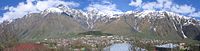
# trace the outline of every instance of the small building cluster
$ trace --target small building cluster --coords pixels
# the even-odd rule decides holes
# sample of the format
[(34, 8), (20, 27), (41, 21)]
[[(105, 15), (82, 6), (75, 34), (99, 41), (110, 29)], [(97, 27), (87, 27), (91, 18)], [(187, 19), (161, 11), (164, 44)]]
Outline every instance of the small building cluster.
[(83, 49), (96, 50), (104, 50), (102, 49), (116, 43), (129, 43), (130, 38), (129, 40), (129, 38), (125, 38), (121, 36), (98, 36), (88, 35), (84, 35), (86, 36), (76, 38), (66, 39), (62, 38), (64, 39), (59, 38), (61, 39), (44, 39), (44, 41), (42, 42), (37, 42), (37, 43), (46, 45), (47, 46), (53, 48), (63, 47), (67, 47), (72, 50), (79, 50)]
[[(60, 51), (117, 51), (114, 49), (118, 49), (130, 51), (130, 50), (137, 51), (145, 51), (149, 50), (162, 51), (172, 51), (189, 50), (195, 50), (199, 51), (200, 49), (200, 45), (197, 45), (193, 47), (189, 47), (186, 43), (171, 43), (172, 41), (168, 40), (170, 41), (158, 40), (141, 40), (143, 39), (138, 40), (127, 38), (126, 38), (122, 36), (97, 36), (89, 35), (85, 35), (85, 36), (67, 39), (63, 38), (55, 39), (51, 38), (53, 39), (44, 39), (44, 40), (40, 42), (35, 42), (38, 44), (42, 44), (52, 49), (63, 49)], [(127, 48), (121, 48), (121, 46), (125, 47)]]

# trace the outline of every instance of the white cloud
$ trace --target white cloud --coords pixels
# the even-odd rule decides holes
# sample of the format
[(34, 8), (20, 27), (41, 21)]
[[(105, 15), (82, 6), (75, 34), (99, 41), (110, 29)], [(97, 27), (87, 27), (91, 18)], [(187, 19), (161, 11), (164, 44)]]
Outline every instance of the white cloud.
[(188, 15), (190, 16), (195, 17), (200, 17), (200, 11), (199, 12), (195, 12)]
[(131, 6), (138, 7), (135, 9), (139, 10), (137, 9), (144, 10), (156, 10), (165, 11), (169, 11), (182, 14), (192, 14), (193, 12), (193, 15), (196, 10), (195, 8), (189, 5), (180, 5), (172, 2), (172, 0), (156, 0), (156, 2), (142, 2), (142, 0), (136, 0), (136, 2), (132, 1), (132, 2), (128, 4)]
[(143, 9), (148, 10), (153, 10), (158, 6), (154, 6), (158, 4), (155, 2), (150, 2), (152, 3), (147, 3), (140, 7)]
[(119, 14), (122, 13), (121, 10), (117, 9), (116, 4), (111, 3), (107, 1), (104, 1), (101, 3), (89, 4), (89, 6), (85, 8), (85, 10), (90, 11), (97, 11), (99, 15), (100, 14), (105, 15), (110, 15), (111, 16), (115, 14)]
[(129, 5), (134, 6), (138, 6), (142, 4), (142, 0), (134, 0), (136, 1), (131, 0), (131, 4), (130, 2)]
[(173, 3), (169, 1), (165, 1), (164, 5), (163, 3), (164, 9), (168, 9), (171, 8), (172, 4)]
[[(71, 7), (75, 7), (79, 6), (79, 4), (74, 2), (67, 2), (60, 0), (47, 0), (43, 1), (39, 0), (26, 0), (26, 4), (25, 2), (20, 2), (16, 7), (10, 6), (8, 6), (4, 7), (4, 10), (8, 10), (8, 12), (3, 13), (3, 15), (1, 19), (0, 17), (0, 22), (4, 21), (5, 20), (10, 20), (23, 17), (25, 15), (29, 13), (37, 13), (42, 11), (48, 8), (56, 7), (57, 6), (61, 4), (65, 5), (63, 6)], [(35, 3), (32, 2), (37, 2)]]
[(183, 5), (179, 6), (180, 5), (174, 5), (176, 6), (172, 6), (171, 11), (173, 11), (179, 13), (183, 13), (183, 14), (187, 13), (191, 13), (195, 11), (195, 8), (192, 7), (187, 5)]

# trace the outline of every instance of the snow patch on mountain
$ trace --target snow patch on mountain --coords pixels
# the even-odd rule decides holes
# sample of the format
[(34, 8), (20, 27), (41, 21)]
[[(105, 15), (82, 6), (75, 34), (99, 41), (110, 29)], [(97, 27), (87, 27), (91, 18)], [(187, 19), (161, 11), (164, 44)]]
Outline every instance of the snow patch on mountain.
[(47, 9), (43, 12), (53, 13), (58, 12), (56, 13), (60, 13), (64, 11), (58, 8), (50, 8), (48, 9)]

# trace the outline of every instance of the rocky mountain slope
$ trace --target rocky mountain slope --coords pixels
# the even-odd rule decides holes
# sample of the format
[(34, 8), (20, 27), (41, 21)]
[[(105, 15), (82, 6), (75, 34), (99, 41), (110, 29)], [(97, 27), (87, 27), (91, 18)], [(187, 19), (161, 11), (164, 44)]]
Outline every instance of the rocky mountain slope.
[(4, 35), (9, 33), (5, 33), (7, 32), (13, 32), (8, 34), (18, 37), (15, 38), (22, 39), (30, 39), (34, 40), (36, 39), (55, 38), (59, 38), (64, 37), (71, 33), (75, 33), (73, 34), (89, 31), (100, 31), (105, 33), (109, 33), (117, 35), (125, 36), (130, 37), (134, 37), (152, 39), (167, 39), (174, 40), (184, 39), (186, 38), (200, 40), (199, 38), (200, 34), (200, 27), (199, 20), (197, 20), (193, 18), (187, 17), (170, 12), (162, 11), (148, 11), (136, 12), (138, 11), (132, 12), (127, 12), (119, 14), (108, 15), (100, 13), (99, 12), (94, 10), (92, 11), (85, 12), (81, 10), (79, 10), (68, 8), (64, 8), (60, 6), (61, 7), (54, 8), (50, 8), (40, 13), (33, 13), (26, 15), (22, 18), (17, 18), (19, 19), (12, 20), (12, 22), (4, 21), (0, 26), (0, 31), (1, 39), (3, 39)]

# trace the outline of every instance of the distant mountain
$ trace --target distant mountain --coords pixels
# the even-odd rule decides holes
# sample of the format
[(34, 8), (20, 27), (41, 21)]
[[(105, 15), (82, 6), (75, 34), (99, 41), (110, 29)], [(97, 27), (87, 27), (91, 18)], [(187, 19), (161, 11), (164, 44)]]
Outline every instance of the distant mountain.
[(49, 38), (61, 38), (71, 33), (77, 34), (82, 32), (93, 31), (100, 31), (105, 33), (109, 33), (128, 37), (134, 37), (152, 39), (161, 39), (174, 40), (178, 40), (186, 38), (198, 40), (200, 40), (199, 35), (200, 37), (200, 24), (199, 20), (193, 18), (180, 15), (171, 12), (161, 11), (146, 11), (136, 12), (132, 11), (124, 13), (118, 14), (107, 15), (94, 10), (86, 12), (79, 10), (68, 8), (63, 8), (62, 6), (55, 8), (50, 8), (40, 13), (33, 13), (26, 15), (22, 18), (17, 18), (19, 19), (12, 20), (12, 22), (4, 21), (4, 22), (0, 24), (0, 32), (1, 38), (2, 40), (3, 36), (9, 32), (13, 32), (9, 34), (17, 37), (19, 39), (27, 40), (25, 39), (33, 40)]

